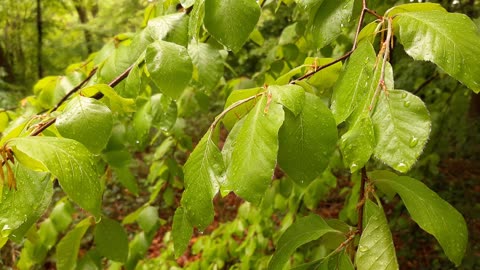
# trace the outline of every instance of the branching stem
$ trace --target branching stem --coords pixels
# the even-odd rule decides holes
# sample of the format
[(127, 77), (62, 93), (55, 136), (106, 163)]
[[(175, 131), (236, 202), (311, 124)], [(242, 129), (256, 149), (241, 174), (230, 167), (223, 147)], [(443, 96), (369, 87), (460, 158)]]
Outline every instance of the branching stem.
[(241, 105), (257, 98), (265, 94), (266, 92), (267, 91), (263, 91), (261, 92), (256, 94), (252, 96), (235, 102), (228, 107), (217, 116), (214, 121), (211, 125), (210, 128), (211, 130), (215, 129), (215, 128), (221, 119), (229, 112), (237, 107)]
[[(61, 104), (61, 103), (65, 102), (68, 98), (70, 96), (77, 91), (93, 76), (96, 71), (96, 69), (94, 69), (87, 78), (81, 83), (76, 87), (69, 92), (64, 98), (61, 99), (64, 100), (60, 102), (51, 110), (53, 111), (57, 109)], [(136, 64), (133, 64), (129, 67), (123, 72), (109, 83), (108, 85), (113, 88), (126, 78), (135, 65)], [(46, 122), (39, 124), (37, 128), (29, 135), (31, 136), (36, 136), (38, 135), (53, 124), (56, 120), (56, 118), (52, 118)], [(99, 92), (98, 93), (91, 97), (92, 98), (96, 99), (100, 99), (104, 96), (103, 93)]]
[(66, 94), (50, 111), (50, 112), (54, 112), (55, 111), (72, 95), (78, 91), (93, 77), (97, 70), (97, 67), (93, 68), (95, 69), (92, 69), (88, 76), (81, 82)]
[(316, 73), (326, 68), (346, 59), (354, 52), (358, 45), (358, 40), (359, 34), (362, 28), (363, 23), (365, 18), (365, 14), (367, 13), (371, 14), (379, 19), (383, 20), (384, 18), (380, 15), (378, 14), (374, 11), (369, 9), (367, 6), (366, 0), (362, 0), (362, 9), (359, 20), (357, 26), (353, 43), (352, 49), (337, 59), (331, 62), (316, 68), (313, 71), (309, 72), (302, 76), (290, 82), (291, 84), (295, 84), (297, 82), (308, 78), (312, 76)]
[(365, 193), (365, 186), (368, 181), (368, 178), (367, 174), (366, 169), (364, 166), (361, 171), (361, 177), (360, 194), (359, 201), (357, 205), (358, 211), (358, 215), (357, 232), (360, 236), (362, 234), (363, 228), (363, 217), (365, 201), (366, 200)]
[(369, 112), (373, 110), (376, 99), (377, 98), (379, 94), (381, 89), (383, 89), (384, 90), (386, 94), (388, 94), (385, 82), (385, 75), (386, 65), (390, 55), (391, 42), (392, 38), (392, 26), (392, 18), (390, 17), (385, 19), (383, 19), (387, 21), (387, 33), (385, 39), (382, 43), (382, 47), (379, 53), (379, 57), (383, 59), (382, 62), (380, 78), (378, 83), (369, 108)]

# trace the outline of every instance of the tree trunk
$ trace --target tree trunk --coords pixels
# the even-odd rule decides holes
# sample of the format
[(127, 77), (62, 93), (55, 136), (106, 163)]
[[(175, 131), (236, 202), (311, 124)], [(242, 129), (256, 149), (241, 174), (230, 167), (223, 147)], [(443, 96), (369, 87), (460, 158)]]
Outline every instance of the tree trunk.
[(37, 61), (38, 73), (38, 77), (41, 78), (43, 77), (42, 53), (43, 41), (43, 32), (42, 17), (41, 0), (37, 0), (37, 6), (36, 11), (37, 15), (36, 19), (37, 27), (37, 38), (38, 36), (37, 45)]
[[(74, 1), (74, 5), (79, 17), (80, 22), (85, 25), (88, 23), (88, 16), (86, 7), (79, 1)], [(88, 54), (90, 54), (93, 52), (92, 43), (92, 36), (91, 32), (87, 29), (84, 29), (84, 36), (86, 44), (86, 46)]]
[(6, 73), (6, 77), (5, 75), (4, 80), (8, 83), (14, 83), (15, 81), (15, 76), (14, 71), (7, 54), (6, 53), (2, 46), (0, 44), (0, 67), (4, 67), (3, 68)]

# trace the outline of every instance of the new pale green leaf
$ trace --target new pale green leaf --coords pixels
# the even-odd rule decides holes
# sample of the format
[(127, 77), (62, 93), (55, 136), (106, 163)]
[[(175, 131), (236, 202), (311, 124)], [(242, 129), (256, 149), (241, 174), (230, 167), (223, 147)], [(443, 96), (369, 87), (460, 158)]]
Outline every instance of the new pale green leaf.
[(204, 24), (208, 32), (223, 45), (235, 52), (239, 51), (245, 42), (248, 40), (251, 33), (254, 29), (260, 17), (260, 8), (256, 0), (205, 0), (205, 11)]
[(307, 185), (314, 179), (323, 172), (328, 165), (331, 155), (335, 148), (337, 140), (337, 131), (335, 121), (331, 112), (326, 106), (321, 99), (309, 93), (305, 93), (305, 100), (303, 105), (303, 109), (297, 117), (288, 111), (285, 112), (285, 121), (279, 133), (279, 137), (280, 145), (278, 157), (278, 162), (280, 166), (293, 180), (302, 185)]
[(332, 98), (332, 103), (331, 108), (337, 124), (339, 124), (346, 120), (361, 102), (360, 101), (367, 95), (370, 88), (370, 79), (372, 78), (376, 61), (376, 55), (372, 45), (368, 42), (362, 42), (351, 56), (335, 86)]
[(173, 99), (177, 99), (182, 93), (191, 80), (193, 72), (193, 67), (192, 62), (185, 47), (173, 43), (162, 41), (156, 41), (147, 47), (145, 59), (147, 68), (151, 79), (162, 92)]
[(399, 269), (392, 237), (388, 223), (384, 213), (382, 209), (370, 200), (367, 200), (365, 206), (365, 212), (369, 215), (363, 215), (367, 218), (366, 225), (361, 235), (355, 259), (355, 263), (358, 270), (376, 269), (395, 270)]
[(225, 160), (226, 170), (226, 178), (225, 183), (226, 189), (232, 190), (241, 197), (251, 202), (258, 204), (261, 200), (270, 183), (275, 168), (278, 148), (278, 132), (284, 120), (284, 113), (281, 105), (274, 102), (267, 102), (267, 98), (264, 94), (257, 102), (255, 106), (248, 114), (245, 119), (241, 128), (233, 141), (229, 142), (230, 147), (222, 151)]
[(338, 232), (330, 227), (320, 216), (312, 214), (306, 217), (299, 218), (284, 232), (278, 241), (275, 252), (268, 265), (268, 269), (282, 269), (297, 248), (305, 244), (318, 239), (327, 233), (332, 232)]
[(396, 32), (400, 42), (408, 54), (415, 59), (429, 61), (433, 62), (451, 76), (458, 80), (476, 93), (480, 92), (480, 56), (480, 35), (477, 27), (465, 14), (449, 13), (439, 10), (432, 10), (421, 12), (407, 12), (398, 14), (394, 19), (394, 23), (393, 27)]
[(100, 209), (102, 198), (102, 191), (100, 181), (96, 171), (95, 160), (92, 154), (81, 144), (74, 140), (64, 138), (46, 137), (35, 137), (30, 137), (16, 138), (9, 141), (8, 145), (12, 147), (16, 159), (25, 166), (34, 170), (50, 171), (58, 180), (62, 188), (69, 197), (71, 199), (86, 210), (97, 216), (100, 214)]
[(225, 169), (221, 152), (212, 140), (211, 135), (212, 130), (210, 128), (191, 154), (184, 167), (184, 172), (185, 190), (182, 197), (182, 205), (185, 209), (185, 214), (189, 219), (192, 225), (199, 227), (202, 230), (213, 221), (214, 211), (212, 200), (218, 191), (220, 183), (222, 183)]
[(384, 171), (376, 171), (369, 173), (369, 178), (377, 185), (384, 185), (398, 193), (410, 214), (412, 218), (422, 229), (431, 234), (437, 239), (448, 258), (458, 266), (460, 264), (465, 253), (468, 240), (468, 233), (466, 223), (463, 217), (457, 210), (431, 190), (423, 183), (415, 179), (405, 176), (398, 176), (392, 172)]
[(399, 172), (407, 172), (415, 163), (422, 152), (430, 134), (431, 124), (429, 113), (425, 105), (420, 98), (404, 90), (389, 90), (387, 96), (383, 90), (380, 95), (372, 117), (375, 135), (376, 145), (374, 152), (375, 157), (379, 159)]
[(114, 261), (123, 262), (127, 261), (128, 251), (128, 237), (126, 233), (124, 228), (117, 222), (111, 219), (103, 217), (101, 221), (95, 226), (94, 239), (95, 244), (98, 252), (107, 258)]
[(112, 113), (108, 107), (99, 101), (89, 98), (78, 96), (70, 101), (61, 115), (58, 116), (55, 125), (62, 136), (68, 138), (76, 140), (86, 146), (90, 152), (95, 153), (101, 152), (107, 144), (112, 132), (113, 124), (113, 120)]

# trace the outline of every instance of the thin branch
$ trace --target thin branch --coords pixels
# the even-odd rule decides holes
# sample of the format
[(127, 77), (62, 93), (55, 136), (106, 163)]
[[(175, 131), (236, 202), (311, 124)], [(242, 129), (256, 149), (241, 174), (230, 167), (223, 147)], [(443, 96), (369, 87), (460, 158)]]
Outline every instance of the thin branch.
[(213, 130), (222, 118), (229, 112), (237, 107), (241, 105), (257, 98), (262, 95), (264, 95), (266, 91), (262, 91), (264, 92), (257, 93), (256, 95), (249, 97), (245, 99), (240, 100), (232, 104), (218, 115), (213, 122), (209, 128)]
[(373, 11), (367, 8), (366, 0), (362, 0), (362, 9), (359, 20), (357, 26), (353, 43), (352, 49), (339, 58), (331, 62), (316, 68), (312, 71), (302, 76), (301, 77), (290, 82), (291, 84), (295, 84), (298, 81), (300, 81), (308, 78), (312, 76), (316, 73), (330, 66), (346, 59), (354, 52), (357, 47), (359, 34), (362, 28), (363, 23), (365, 18), (365, 14), (367, 13), (371, 14), (380, 19), (384, 18), (378, 14), (374, 11)]
[(380, 78), (373, 96), (371, 103), (369, 107), (369, 111), (373, 111), (374, 104), (376, 99), (379, 94), (381, 89), (382, 89), (387, 93), (386, 85), (385, 82), (385, 78), (386, 64), (390, 55), (390, 53), (391, 39), (393, 34), (392, 31), (392, 19), (388, 17), (387, 22), (387, 34), (385, 40), (383, 41), (381, 50), (379, 54), (379, 56), (383, 57), (383, 61), (382, 62)]
[(412, 94), (416, 94), (415, 95), (428, 85), (432, 82), (439, 77), (439, 73), (435, 73), (434, 75), (430, 77), (425, 81), (416, 89), (412, 92)]
[[(133, 67), (137, 64), (135, 63), (130, 66), (122, 73), (110, 82), (108, 85), (113, 88), (116, 86), (126, 78), (129, 74), (133, 68)], [(99, 92), (90, 98), (99, 99), (101, 99), (104, 95), (103, 93)]]
[(50, 112), (54, 112), (55, 111), (72, 95), (78, 91), (93, 77), (97, 70), (97, 67), (95, 67), (86, 78), (71, 90), (52, 108)]
[[(130, 72), (135, 65), (135, 63), (128, 68), (121, 74), (111, 81), (108, 85), (113, 88), (114, 87), (127, 77)], [(31, 136), (36, 136), (38, 135), (53, 124), (56, 120), (56, 118), (53, 118), (44, 123), (39, 124), (39, 127), (33, 131), (30, 135)], [(100, 99), (104, 96), (103, 93), (99, 92), (90, 98), (99, 99)]]
[(18, 107), (10, 107), (6, 108), (0, 108), (0, 113), (10, 111), (16, 110)]
[(351, 50), (339, 58), (331, 62), (316, 68), (312, 71), (290, 82), (290, 84), (296, 84), (297, 81), (300, 81), (310, 77), (316, 73), (322, 70), (339, 62), (344, 60), (350, 56), (353, 52), (353, 50)]
[(368, 182), (368, 178), (365, 167), (364, 166), (361, 171), (361, 179), (360, 194), (359, 201), (357, 206), (358, 210), (358, 217), (357, 232), (360, 236), (362, 234), (363, 226), (363, 217), (365, 201), (366, 200), (365, 195), (365, 187), (367, 180)]

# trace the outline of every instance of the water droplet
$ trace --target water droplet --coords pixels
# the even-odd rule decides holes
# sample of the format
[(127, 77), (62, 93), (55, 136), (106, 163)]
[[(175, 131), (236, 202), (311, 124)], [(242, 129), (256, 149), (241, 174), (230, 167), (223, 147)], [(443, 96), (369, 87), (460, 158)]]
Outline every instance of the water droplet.
[(418, 138), (417, 138), (413, 136), (410, 141), (409, 146), (413, 148), (414, 147), (418, 144)]
[(402, 98), (406, 98), (407, 97), (407, 93), (403, 93), (402, 96)]
[(135, 142), (136, 144), (140, 144), (140, 143), (137, 139)]
[(350, 170), (352, 173), (356, 171), (358, 169), (358, 165), (356, 163), (352, 163), (350, 166)]
[(97, 223), (101, 222), (102, 218), (100, 215), (99, 217), (95, 217), (95, 223)]
[(344, 26), (343, 22), (342, 24), (341, 22), (341, 28), (345, 27)]
[(393, 167), (397, 170), (403, 173), (407, 171), (407, 165), (405, 163), (401, 162), (399, 163), (395, 166)]
[(406, 107), (406, 108), (410, 107), (410, 103), (411, 105), (410, 101), (405, 101), (404, 103), (404, 107)]
[(368, 251), (368, 248), (364, 246), (360, 245), (358, 249), (359, 249), (360, 252), (364, 252)]
[(1, 236), (3, 237), (7, 237), (10, 233), (12, 231), (11, 227), (7, 224), (5, 224), (2, 229), (0, 233)]

